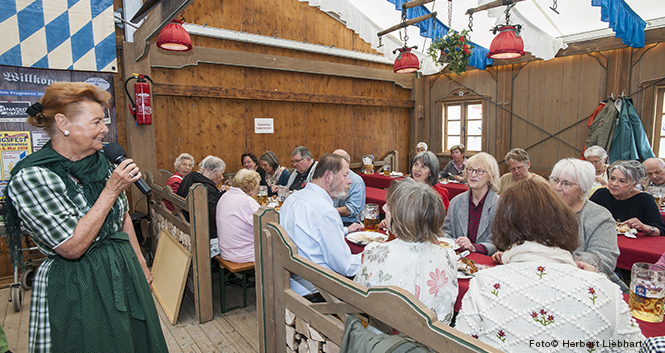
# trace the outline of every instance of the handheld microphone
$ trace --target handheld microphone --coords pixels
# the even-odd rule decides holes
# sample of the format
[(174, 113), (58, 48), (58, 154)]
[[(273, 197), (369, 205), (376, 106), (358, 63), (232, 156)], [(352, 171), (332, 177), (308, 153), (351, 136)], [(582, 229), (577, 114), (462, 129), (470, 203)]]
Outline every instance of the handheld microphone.
[[(123, 147), (117, 143), (110, 143), (104, 147), (103, 151), (107, 159), (115, 164), (119, 164), (125, 160), (126, 160), (126, 153)], [(151, 197), (151, 189), (143, 179), (139, 178), (138, 180), (134, 182), (135, 186), (146, 196)]]

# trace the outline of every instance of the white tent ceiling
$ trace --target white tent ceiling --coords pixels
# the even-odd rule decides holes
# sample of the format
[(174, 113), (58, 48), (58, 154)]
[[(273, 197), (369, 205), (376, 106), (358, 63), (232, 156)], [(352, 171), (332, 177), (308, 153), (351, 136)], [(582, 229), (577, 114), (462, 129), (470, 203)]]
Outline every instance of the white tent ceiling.
[[(601, 13), (600, 7), (591, 6), (591, 0), (556, 0), (558, 15), (549, 8), (553, 5), (553, 0), (526, 0), (516, 4), (515, 9), (536, 26), (549, 35), (566, 43), (570, 43), (605, 37), (614, 37), (614, 33), (609, 27), (609, 23), (600, 21)], [(349, 0), (354, 6), (381, 29), (385, 29), (399, 23), (401, 19), (401, 12), (396, 10), (394, 5), (387, 0)], [(470, 33), (472, 41), (488, 49), (494, 36), (490, 31), (497, 23), (503, 23), (505, 18), (503, 12), (505, 5), (494, 10), (496, 18), (488, 18), (488, 11), (481, 11), (473, 14), (473, 32)], [(646, 30), (665, 26), (665, 5), (663, 0), (624, 0), (647, 24)], [(469, 18), (465, 13), (468, 9), (473, 8), (489, 0), (453, 0), (452, 28), (458, 31), (468, 29)], [(448, 25), (448, 0), (438, 0), (425, 6), (433, 12), (438, 12), (438, 20)], [(409, 45), (418, 45), (419, 50), (424, 51), (432, 41), (419, 36), (419, 29), (413, 26), (408, 27)], [(393, 32), (394, 36), (399, 39), (398, 32)]]

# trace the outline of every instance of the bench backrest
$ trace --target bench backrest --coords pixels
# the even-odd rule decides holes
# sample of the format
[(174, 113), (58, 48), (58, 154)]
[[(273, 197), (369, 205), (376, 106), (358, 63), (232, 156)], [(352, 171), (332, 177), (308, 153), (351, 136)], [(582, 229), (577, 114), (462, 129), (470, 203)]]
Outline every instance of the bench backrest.
[[(286, 352), (286, 339), (289, 328), (286, 317), (291, 313), (311, 326), (337, 346), (341, 344), (345, 324), (333, 315), (345, 321), (348, 314), (363, 313), (382, 321), (415, 340), (439, 352), (501, 352), (496, 349), (453, 328), (438, 321), (436, 314), (406, 290), (393, 286), (368, 288), (299, 256), (295, 245), (278, 222), (278, 214), (273, 210), (262, 207), (254, 215), (257, 286), (257, 314), (259, 321), (259, 334), (260, 352)], [(326, 303), (311, 303), (290, 289), (290, 274), (296, 274), (311, 282), (326, 300)]]
[[(198, 322), (203, 323), (213, 319), (213, 313), (210, 256), (210, 246), (209, 239), (207, 189), (201, 184), (195, 184), (190, 188), (190, 192), (187, 198), (183, 198), (173, 193), (170, 187), (156, 184), (153, 180), (168, 180), (171, 173), (165, 170), (158, 170), (156, 179), (150, 173), (146, 173), (146, 180), (152, 191), (152, 203), (149, 204), (152, 227), (152, 233), (156, 238), (160, 233), (161, 229), (165, 229), (177, 239), (192, 255), (192, 279), (194, 295), (195, 309)], [(172, 212), (165, 207), (163, 199), (170, 201), (176, 209)], [(188, 212), (191, 216), (189, 222), (181, 215), (183, 210)]]

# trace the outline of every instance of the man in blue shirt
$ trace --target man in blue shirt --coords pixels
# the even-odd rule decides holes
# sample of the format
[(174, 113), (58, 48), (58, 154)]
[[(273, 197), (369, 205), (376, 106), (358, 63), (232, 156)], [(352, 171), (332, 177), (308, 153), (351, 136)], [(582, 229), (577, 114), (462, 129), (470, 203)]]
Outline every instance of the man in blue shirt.
[[(344, 228), (339, 212), (333, 207), (333, 199), (346, 198), (352, 182), (349, 176), (349, 164), (340, 156), (328, 153), (321, 156), (311, 181), (301, 190), (290, 195), (280, 209), (280, 223), (285, 229), (288, 235), (296, 245), (298, 249), (298, 254), (322, 266), (345, 276), (355, 276), (361, 263), (360, 254), (352, 255), (350, 250), (344, 239), (346, 234), (362, 229), (361, 225), (356, 223)], [(317, 292), (314, 286), (309, 282), (298, 276), (293, 275), (291, 279), (291, 289), (301, 295), (306, 296)]]
[[(346, 198), (334, 200), (334, 206), (338, 211), (342, 219), (344, 225), (347, 226), (355, 222), (359, 222), (358, 214), (365, 208), (365, 184), (363, 178), (351, 170), (349, 170), (349, 176), (351, 179), (352, 183)], [(350, 164), (350, 156), (344, 149), (336, 149), (333, 153), (342, 157), (346, 162)]]

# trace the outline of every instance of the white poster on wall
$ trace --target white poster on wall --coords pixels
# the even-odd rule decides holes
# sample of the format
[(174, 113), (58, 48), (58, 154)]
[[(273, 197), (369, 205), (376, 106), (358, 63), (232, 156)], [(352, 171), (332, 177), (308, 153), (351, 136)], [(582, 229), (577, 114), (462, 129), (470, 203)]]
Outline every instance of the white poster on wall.
[(274, 133), (274, 123), (273, 118), (255, 118), (255, 134), (263, 134)]

